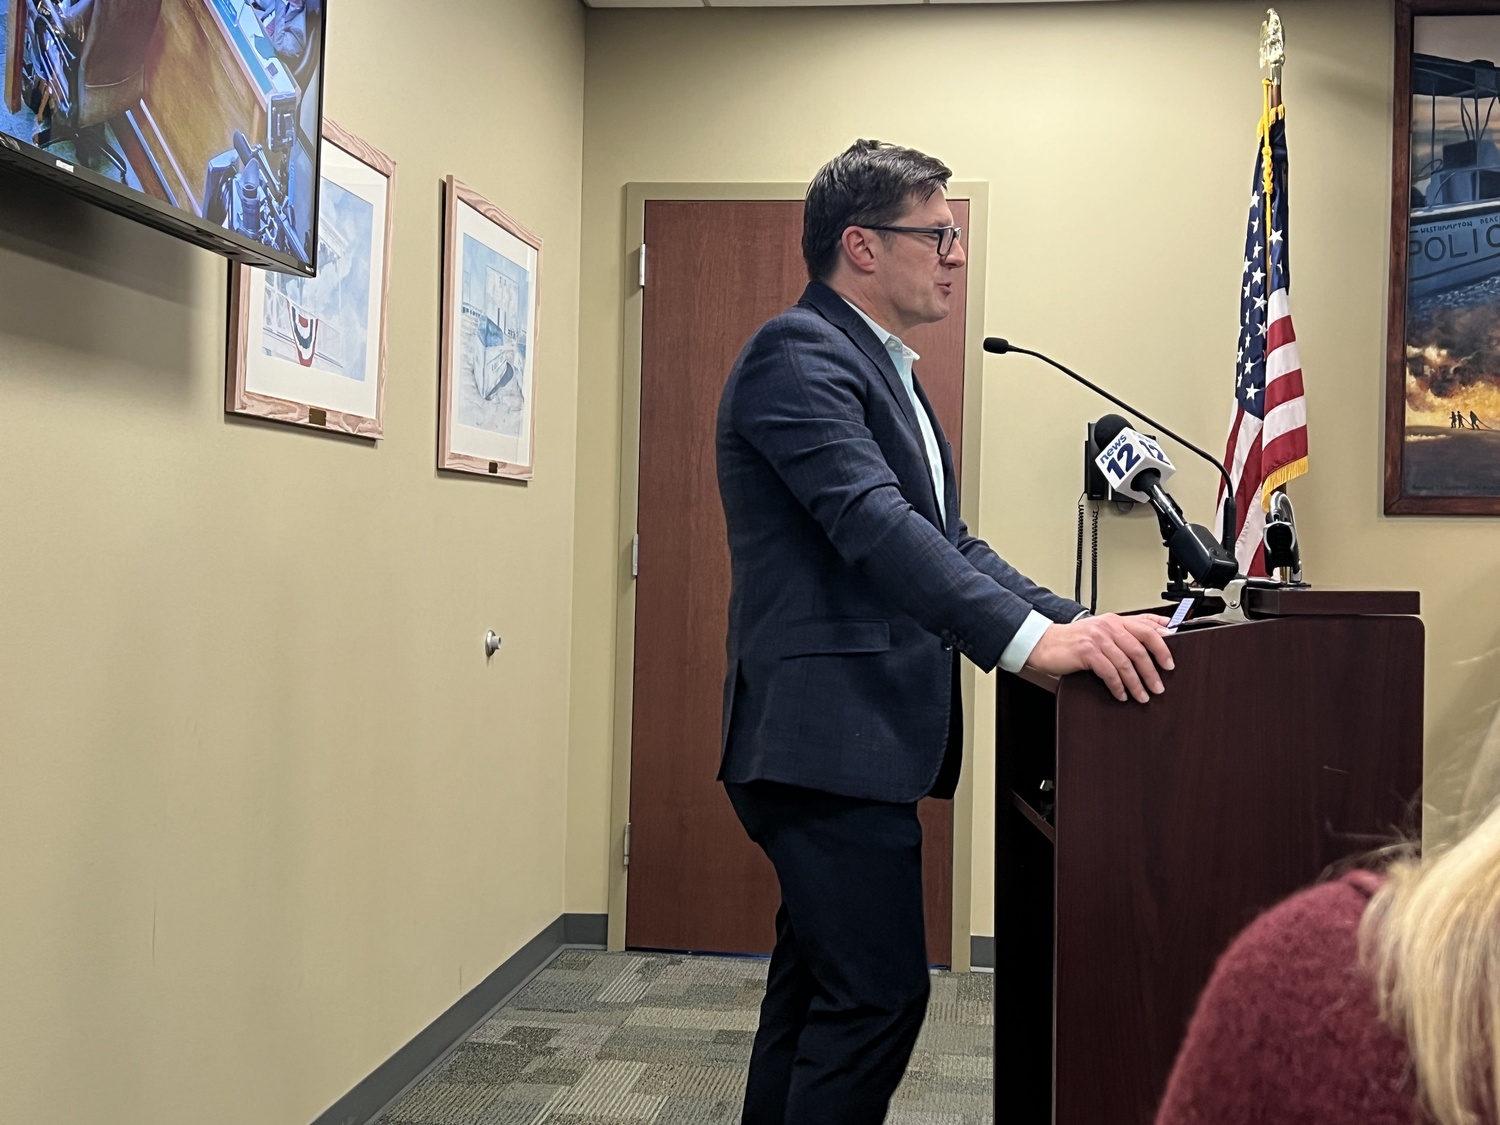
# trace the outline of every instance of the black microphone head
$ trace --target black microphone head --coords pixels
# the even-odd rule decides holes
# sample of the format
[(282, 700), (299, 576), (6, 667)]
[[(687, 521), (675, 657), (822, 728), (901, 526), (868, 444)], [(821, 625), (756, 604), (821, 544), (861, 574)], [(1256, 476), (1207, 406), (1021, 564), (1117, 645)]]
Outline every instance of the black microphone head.
[(1162, 477), (1160, 471), (1154, 468), (1147, 468), (1139, 471), (1129, 482), (1129, 487), (1135, 491), (1150, 493), (1152, 488), (1160, 486)]
[(1005, 354), (1010, 351), (1011, 344), (1007, 339), (998, 337), (987, 337), (982, 344), (985, 351), (995, 354)]
[(1094, 438), (1096, 446), (1101, 451), (1117, 438), (1120, 433), (1129, 427), (1129, 422), (1124, 417), (1117, 414), (1108, 414), (1101, 417), (1094, 425)]

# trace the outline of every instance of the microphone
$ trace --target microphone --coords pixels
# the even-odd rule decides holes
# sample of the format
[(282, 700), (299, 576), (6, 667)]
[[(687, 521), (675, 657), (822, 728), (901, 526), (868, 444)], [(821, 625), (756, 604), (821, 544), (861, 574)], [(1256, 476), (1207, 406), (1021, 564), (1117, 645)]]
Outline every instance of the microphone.
[(1119, 415), (1111, 414), (1102, 417), (1094, 424), (1094, 440), (1100, 451), (1094, 461), (1106, 477), (1112, 489), (1135, 501), (1158, 505), (1152, 490), (1159, 491), (1162, 483), (1175, 473), (1175, 466), (1155, 442), (1131, 428), (1127, 420)]
[(1095, 462), (1115, 491), (1151, 505), (1157, 514), (1163, 542), (1172, 560), (1207, 589), (1223, 589), (1238, 576), (1238, 564), (1232, 552), (1223, 548), (1205, 527), (1187, 522), (1178, 503), (1163, 489), (1163, 482), (1175, 472), (1175, 466), (1155, 442), (1129, 427), (1125, 418), (1111, 413), (1099, 419), (1094, 426), (1095, 441), (1101, 449)]
[(242, 166), (250, 164), (253, 160), (253, 151), (244, 133), (237, 129), (233, 133), (232, 140), (233, 146)]
[[(1149, 427), (1166, 435), (1210, 463), (1220, 472), (1224, 485), (1224, 522), (1221, 544), (1226, 553), (1233, 556), (1235, 552), (1235, 529), (1237, 522), (1237, 508), (1233, 483), (1224, 465), (1214, 457), (1170, 429), (1134, 408), (1119, 398), (1055, 360), (1039, 352), (1015, 345), (1007, 339), (999, 337), (988, 337), (983, 342), (983, 349), (987, 352), (999, 355), (1014, 353), (1030, 356), (1048, 364), (1117, 406)], [(1096, 432), (1096, 440), (1102, 449), (1104, 443)]]

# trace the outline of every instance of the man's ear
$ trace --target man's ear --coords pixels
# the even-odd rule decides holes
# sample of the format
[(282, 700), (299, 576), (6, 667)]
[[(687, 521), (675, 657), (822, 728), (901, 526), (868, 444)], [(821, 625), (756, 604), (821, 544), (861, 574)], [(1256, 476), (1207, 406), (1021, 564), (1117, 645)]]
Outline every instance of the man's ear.
[(877, 253), (874, 247), (876, 236), (874, 232), (851, 226), (844, 229), (841, 236), (841, 244), (845, 260), (857, 273), (868, 274), (874, 272), (876, 267)]

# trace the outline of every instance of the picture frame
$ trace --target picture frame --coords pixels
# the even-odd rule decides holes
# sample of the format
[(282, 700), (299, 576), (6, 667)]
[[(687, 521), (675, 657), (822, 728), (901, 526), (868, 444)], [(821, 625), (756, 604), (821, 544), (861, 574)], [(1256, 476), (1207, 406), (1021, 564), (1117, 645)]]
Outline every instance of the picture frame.
[(534, 479), (536, 341), (539, 325), (543, 239), (472, 188), (450, 175), (445, 181), (444, 236), (438, 451), (438, 469), (522, 481)]
[(319, 226), (318, 277), (302, 278), (242, 265), (231, 265), (226, 412), (377, 440), (384, 436), (384, 403), (396, 164), (388, 155), (326, 118), (322, 125), (321, 213)]
[(1387, 515), (1500, 515), (1500, 146), (1500, 113), (1486, 114), (1485, 103), (1500, 111), (1500, 58), (1500, 0), (1396, 0), (1392, 196), (1385, 400), (1384, 510)]

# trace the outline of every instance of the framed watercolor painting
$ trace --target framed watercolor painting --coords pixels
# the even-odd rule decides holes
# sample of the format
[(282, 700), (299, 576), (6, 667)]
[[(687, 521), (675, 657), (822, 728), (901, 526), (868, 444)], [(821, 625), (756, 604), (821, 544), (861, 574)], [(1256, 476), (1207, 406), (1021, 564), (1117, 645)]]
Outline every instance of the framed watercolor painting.
[(231, 266), (229, 355), (226, 385), (226, 411), (371, 438), (382, 437), (390, 258), (396, 166), (388, 156), (329, 121), (323, 123), (317, 277), (305, 278), (243, 266)]
[(438, 468), (526, 481), (533, 478), (536, 356), (542, 240), (472, 189), (451, 176), (446, 180)]
[(1386, 400), (1385, 507), (1386, 514), (1500, 515), (1500, 146), (1500, 2), (1400, 0), (1397, 5), (1392, 223)]

